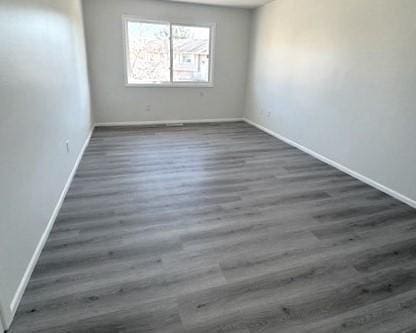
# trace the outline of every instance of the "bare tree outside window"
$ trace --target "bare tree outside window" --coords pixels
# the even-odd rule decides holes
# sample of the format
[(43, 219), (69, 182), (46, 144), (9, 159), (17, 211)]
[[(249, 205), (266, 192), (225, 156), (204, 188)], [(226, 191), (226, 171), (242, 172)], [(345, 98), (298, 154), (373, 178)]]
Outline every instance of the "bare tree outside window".
[(128, 22), (128, 45), (129, 79), (132, 83), (161, 83), (170, 81), (170, 29), (169, 24), (165, 24), (141, 22)]

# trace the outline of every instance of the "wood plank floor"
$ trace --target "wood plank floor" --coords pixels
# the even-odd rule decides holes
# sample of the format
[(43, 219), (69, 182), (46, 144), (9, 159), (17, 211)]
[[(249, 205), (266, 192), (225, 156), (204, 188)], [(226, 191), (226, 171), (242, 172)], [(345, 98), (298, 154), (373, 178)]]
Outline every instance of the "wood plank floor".
[(99, 128), (95, 131), (20, 305), (11, 332), (240, 332), (416, 332), (416, 211), (392, 198), (268, 135), (245, 123), (232, 123), (150, 128)]

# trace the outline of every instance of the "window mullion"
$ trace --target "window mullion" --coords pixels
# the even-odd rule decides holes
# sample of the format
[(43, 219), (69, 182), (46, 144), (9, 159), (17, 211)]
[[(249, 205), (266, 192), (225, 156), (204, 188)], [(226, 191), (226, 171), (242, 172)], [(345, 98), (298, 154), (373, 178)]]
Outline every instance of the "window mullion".
[(173, 83), (173, 33), (172, 24), (170, 24), (170, 83)]

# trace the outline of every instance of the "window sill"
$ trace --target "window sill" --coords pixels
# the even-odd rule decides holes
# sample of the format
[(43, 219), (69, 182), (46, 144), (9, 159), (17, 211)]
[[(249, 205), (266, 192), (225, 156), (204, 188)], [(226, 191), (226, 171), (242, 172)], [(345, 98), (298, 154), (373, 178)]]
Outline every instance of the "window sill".
[(126, 87), (131, 88), (213, 88), (214, 86), (215, 85), (211, 82), (203, 83), (189, 82), (185, 82), (187, 83), (172, 83), (150, 84), (128, 83), (125, 84)]

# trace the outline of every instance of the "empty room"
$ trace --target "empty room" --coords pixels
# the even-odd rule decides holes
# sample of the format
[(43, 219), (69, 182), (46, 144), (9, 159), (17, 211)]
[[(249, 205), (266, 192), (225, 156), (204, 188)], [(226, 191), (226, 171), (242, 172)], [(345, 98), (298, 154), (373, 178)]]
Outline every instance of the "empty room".
[(0, 0), (0, 332), (17, 333), (207, 333), (312, 332), (415, 333), (416, 323), (416, 0)]

